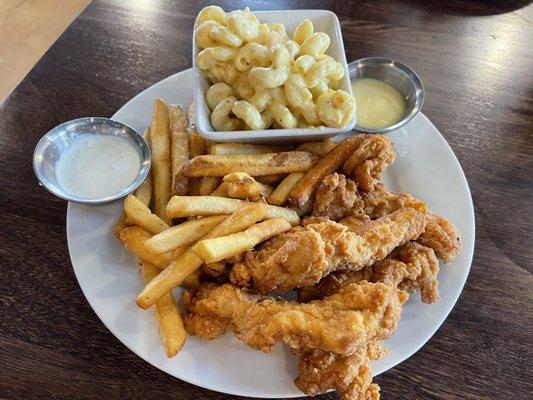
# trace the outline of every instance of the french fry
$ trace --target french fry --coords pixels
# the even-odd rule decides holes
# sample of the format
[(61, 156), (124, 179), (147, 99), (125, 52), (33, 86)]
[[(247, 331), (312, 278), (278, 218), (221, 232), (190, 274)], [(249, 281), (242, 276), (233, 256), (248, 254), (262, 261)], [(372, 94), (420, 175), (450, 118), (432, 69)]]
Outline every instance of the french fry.
[(205, 236), (205, 239), (214, 238), (214, 237), (223, 236), (238, 232), (245, 229), (256, 222), (269, 218), (268, 205), (261, 203), (255, 203), (243, 202), (245, 204), (242, 205), (234, 212)]
[(161, 99), (156, 99), (155, 102), (151, 128), (152, 166), (154, 185), (154, 209), (156, 214), (169, 225), (173, 225), (171, 219), (167, 218), (165, 208), (171, 196), (171, 185), (172, 181), (171, 166), (170, 141), (170, 123), (169, 112), (166, 104)]
[(287, 201), (290, 192), (297, 183), (306, 173), (300, 172), (296, 172), (288, 175), (278, 186), (267, 199), (267, 202), (270, 204), (281, 206)]
[(149, 174), (145, 180), (134, 192), (135, 197), (143, 204), (148, 207), (150, 205), (152, 196), (152, 176), (150, 172)]
[(286, 151), (288, 149), (280, 146), (256, 145), (252, 144), (230, 143), (219, 143), (211, 146), (209, 154), (214, 155), (249, 155), (270, 153), (274, 153)]
[(220, 184), (221, 182), (221, 178), (212, 176), (207, 177), (208, 176), (201, 178), (199, 189), (199, 195), (203, 196), (207, 196), (211, 194)]
[(192, 133), (188, 135), (189, 143), (189, 149), (190, 157), (192, 158), (196, 156), (205, 154), (206, 148), (206, 143), (204, 138), (198, 134), (196, 133)]
[(219, 215), (217, 216), (212, 216), (199, 219), (190, 220), (182, 223), (153, 236), (145, 243), (146, 249), (156, 254), (162, 254), (180, 247), (192, 244), (204, 236), (227, 217), (226, 215)]
[(193, 252), (207, 263), (214, 263), (226, 258), (231, 257), (252, 249), (256, 245), (266, 240), (275, 235), (288, 231), (291, 227), (290, 223), (282, 218), (274, 218), (251, 226), (244, 231), (229, 235), (210, 239), (205, 239), (198, 242), (192, 249)]
[(172, 195), (186, 195), (188, 192), (188, 178), (184, 176), (182, 172), (183, 166), (189, 159), (189, 143), (187, 129), (187, 117), (184, 111), (179, 106), (169, 106), (171, 142), (172, 179), (171, 190)]
[(210, 150), (211, 148), (215, 143), (213, 141), (204, 138), (205, 142), (205, 154), (210, 154)]
[(133, 224), (137, 225), (145, 229), (152, 234), (157, 234), (169, 228), (167, 224), (156, 215), (151, 212), (149, 208), (133, 195), (128, 195), (124, 203), (124, 212), (129, 220), (133, 222)]
[(272, 186), (266, 185), (259, 182), (256, 182), (258, 185), (260, 189), (261, 193), (264, 197), (265, 198), (269, 196), (273, 193), (274, 189)]
[(340, 167), (350, 156), (353, 152), (361, 143), (361, 138), (357, 137), (346, 139), (338, 144), (329, 153), (319, 160), (316, 163), (312, 168), (308, 170), (303, 178), (301, 178), (291, 191), (289, 195), (289, 201), (294, 207), (302, 208), (309, 198), (311, 194), (326, 176), (332, 173)]
[(242, 172), (237, 172), (226, 175), (222, 180), (227, 183), (227, 192), (229, 197), (252, 201), (260, 201), (271, 194), (273, 190), (273, 188), (267, 185), (257, 182), (254, 178), (247, 174)]
[(196, 109), (195, 104), (196, 103), (192, 102), (188, 109), (187, 114), (188, 124), (187, 128), (187, 132), (192, 133), (196, 133)]
[(223, 176), (235, 172), (245, 172), (252, 176), (258, 176), (275, 174), (307, 171), (315, 162), (317, 158), (310, 153), (304, 152), (288, 151), (290, 152), (273, 153), (250, 155), (231, 155), (227, 156), (209, 155), (198, 156), (188, 161), (185, 165), (183, 170), (185, 175), (190, 177), (209, 176)]
[[(170, 290), (158, 300), (154, 306), (154, 315), (165, 350), (167, 357), (172, 358), (178, 353), (185, 343), (186, 337), (186, 333), (177, 304)], [(140, 261), (140, 265), (141, 273), (144, 283), (147, 284), (159, 274), (159, 270), (156, 266), (145, 261)]]
[[(150, 171), (147, 177), (143, 183), (135, 190), (134, 195), (144, 204), (148, 207), (150, 205), (152, 194), (152, 172)], [(123, 211), (116, 224), (114, 228), (114, 233), (116, 237), (120, 240), (120, 234), (123, 228), (132, 225), (132, 221), (129, 221), (126, 215)], [(150, 128), (147, 128), (144, 134), (144, 137), (149, 147), (151, 147), (150, 134)]]
[(113, 229), (113, 232), (118, 240), (120, 240), (120, 233), (125, 227), (129, 226), (128, 223), (128, 218), (124, 212), (123, 212), (118, 219)]
[[(189, 134), (189, 157), (192, 158), (196, 157), (196, 156), (205, 154), (205, 150), (206, 146), (205, 141), (201, 136), (195, 133), (191, 133), (193, 134)], [(188, 195), (199, 195), (200, 181), (202, 180), (199, 178), (189, 178), (189, 188)], [(191, 104), (191, 109), (193, 106)]]
[(257, 176), (253, 178), (257, 181), (266, 185), (271, 185), (269, 186), (275, 185), (281, 182), (287, 175), (288, 174), (274, 174), (272, 175)]
[(288, 221), (292, 226), (296, 226), (300, 224), (300, 218), (295, 210), (284, 207), (280, 207), (272, 205), (267, 204), (265, 205), (267, 212), (267, 216), (269, 219), (274, 218), (282, 218)]
[(223, 182), (209, 195), (213, 196), (222, 197), (229, 197), (228, 190), (228, 184), (227, 182)]
[(125, 213), (123, 211), (113, 228), (113, 232), (116, 238), (120, 240), (120, 235), (122, 231), (125, 227), (130, 226), (128, 219)]
[[(137, 303), (139, 307), (146, 309), (150, 307), (163, 295), (173, 288), (181, 284), (185, 279), (202, 265), (203, 261), (190, 248), (172, 261), (168, 267), (149, 283), (144, 288), (137, 298)], [(215, 228), (205, 237), (206, 239), (221, 236), (226, 236), (240, 231), (259, 221), (263, 220), (266, 216), (266, 210), (262, 203), (251, 203), (246, 207), (241, 207)]]
[(174, 249), (172, 253), (172, 259), (174, 259), (178, 257), (184, 253), (186, 251), (187, 251), (190, 246), (188, 245), (184, 245)]
[(172, 257), (172, 253), (156, 254), (146, 249), (145, 242), (152, 236), (149, 232), (142, 228), (137, 226), (131, 226), (123, 229), (120, 235), (121, 240), (127, 249), (137, 255), (141, 259), (151, 263), (161, 269), (166, 268), (169, 264)]
[(137, 298), (137, 305), (143, 309), (148, 309), (158, 301), (164, 295), (173, 288), (182, 284), (188, 276), (195, 272), (203, 263), (203, 260), (198, 257), (189, 249), (180, 256), (172, 261), (169, 266), (159, 273), (159, 275), (146, 285)]
[[(203, 216), (231, 214), (250, 203), (242, 200), (218, 197), (214, 196), (173, 196), (167, 207), (167, 214), (171, 217), (176, 218), (194, 216)], [(300, 221), (296, 211), (288, 208), (265, 204), (268, 218), (284, 218), (294, 226), (299, 224)]]
[(199, 286), (201, 282), (200, 283), (200, 279), (201, 271), (198, 269), (185, 278), (181, 284), (182, 287), (191, 288), (193, 288)]
[(338, 143), (328, 140), (325, 141), (300, 143), (302, 144), (297, 146), (295, 150), (300, 151), (305, 151), (313, 154), (318, 157), (323, 157), (333, 149)]

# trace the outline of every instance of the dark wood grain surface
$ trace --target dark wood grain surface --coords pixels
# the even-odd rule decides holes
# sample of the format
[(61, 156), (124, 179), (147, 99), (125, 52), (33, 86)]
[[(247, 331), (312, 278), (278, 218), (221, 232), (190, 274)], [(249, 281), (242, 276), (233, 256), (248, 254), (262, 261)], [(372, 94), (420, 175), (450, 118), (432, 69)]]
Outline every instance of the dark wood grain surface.
[[(421, 74), (428, 95), (423, 112), (438, 126), (461, 162), (471, 188), (476, 212), (476, 249), (470, 277), (456, 307), (434, 337), (416, 355), (375, 379), (382, 387), (383, 399), (532, 399), (531, 350), (532, 344), (533, 180), (533, 6), (517, 1), (330, 1), (247, 2), (253, 9), (322, 8), (336, 12), (341, 21), (348, 60), (377, 54), (403, 60)], [(201, 389), (166, 375), (134, 355), (105, 328), (85, 300), (74, 276), (68, 256), (65, 231), (66, 204), (39, 187), (31, 169), (31, 153), (40, 136), (59, 123), (81, 116), (110, 115), (137, 93), (166, 76), (191, 66), (191, 31), (194, 15), (205, 4), (181, 1), (108, 1), (94, 1), (73, 23), (0, 108), (0, 281), (0, 399), (116, 399), (133, 398), (156, 399), (225, 399), (229, 396)], [(224, 2), (220, 2), (227, 10), (243, 6), (245, 2)]]

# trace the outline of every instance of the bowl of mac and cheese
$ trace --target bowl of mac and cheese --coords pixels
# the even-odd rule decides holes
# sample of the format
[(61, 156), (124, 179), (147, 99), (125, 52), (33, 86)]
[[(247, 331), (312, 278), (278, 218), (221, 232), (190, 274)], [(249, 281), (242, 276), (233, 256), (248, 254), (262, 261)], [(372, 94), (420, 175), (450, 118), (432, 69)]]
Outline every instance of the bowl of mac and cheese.
[(355, 101), (352, 94), (339, 20), (334, 13), (324, 10), (292, 10), (252, 12), (248, 9), (226, 12), (218, 6), (208, 6), (201, 10), (195, 22), (193, 37), (194, 92), (196, 109), (196, 127), (205, 138), (219, 142), (270, 142), (322, 140), (353, 129), (355, 123)]

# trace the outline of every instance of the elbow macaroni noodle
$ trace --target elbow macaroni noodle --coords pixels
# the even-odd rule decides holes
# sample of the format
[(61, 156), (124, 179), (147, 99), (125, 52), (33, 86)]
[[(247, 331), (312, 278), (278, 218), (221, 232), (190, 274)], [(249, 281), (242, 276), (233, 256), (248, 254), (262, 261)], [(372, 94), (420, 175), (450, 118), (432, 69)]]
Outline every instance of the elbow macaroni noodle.
[(285, 26), (279, 23), (263, 23), (247, 8), (226, 13), (219, 6), (208, 6), (201, 10), (195, 22), (195, 37), (199, 52), (195, 61), (211, 84), (205, 95), (207, 104), (211, 112), (211, 124), (216, 131), (228, 131), (246, 129), (253, 130), (275, 128), (319, 127), (325, 126), (343, 128), (355, 115), (355, 100), (349, 93), (337, 89), (345, 73), (342, 65), (326, 53), (331, 41), (326, 33), (314, 31), (313, 23), (306, 19), (299, 24), (291, 38), (287, 33)]

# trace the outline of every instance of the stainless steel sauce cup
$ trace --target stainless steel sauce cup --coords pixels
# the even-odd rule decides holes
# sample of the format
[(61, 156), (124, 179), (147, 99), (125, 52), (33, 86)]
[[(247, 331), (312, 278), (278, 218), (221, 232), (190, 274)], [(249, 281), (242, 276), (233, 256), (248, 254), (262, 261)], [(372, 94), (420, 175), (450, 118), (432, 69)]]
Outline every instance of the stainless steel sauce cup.
[[(54, 128), (41, 138), (34, 151), (33, 158), (33, 166), (34, 172), (41, 185), (45, 187), (48, 191), (60, 198), (77, 203), (94, 205), (108, 203), (123, 197), (134, 191), (146, 178), (150, 170), (151, 156), (149, 146), (140, 133), (131, 127), (120, 122), (100, 117), (87, 117), (68, 121)], [(138, 174), (132, 183), (116, 194), (102, 198), (82, 198), (67, 192), (59, 185), (56, 174), (56, 165), (64, 152), (69, 149), (74, 138), (81, 134), (108, 135), (118, 136), (128, 141), (138, 151), (141, 161)]]
[(406, 104), (406, 108), (403, 116), (401, 120), (393, 125), (378, 129), (361, 127), (357, 125), (357, 120), (354, 130), (367, 133), (385, 133), (400, 128), (411, 120), (422, 108), (424, 101), (424, 90), (422, 82), (419, 76), (408, 66), (398, 61), (382, 57), (369, 57), (357, 60), (348, 64), (348, 69), (351, 81), (366, 78), (371, 78), (379, 80), (393, 86), (404, 97)]

